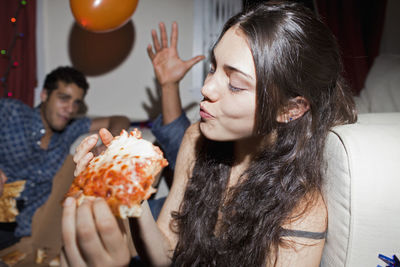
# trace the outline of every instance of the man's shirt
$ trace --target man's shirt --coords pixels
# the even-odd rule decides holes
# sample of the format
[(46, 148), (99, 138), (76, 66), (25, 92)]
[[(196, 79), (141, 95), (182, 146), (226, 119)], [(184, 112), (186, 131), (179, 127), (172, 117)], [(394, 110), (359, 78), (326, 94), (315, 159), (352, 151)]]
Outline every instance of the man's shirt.
[(0, 99), (0, 169), (5, 173), (8, 178), (7, 182), (12, 182), (18, 180), (26, 180), (25, 188), (21, 195), (20, 199), (24, 200), (24, 205), (16, 219), (17, 225), (15, 232), (15, 236), (19, 237), (31, 235), (31, 220), (37, 208), (44, 204), (51, 192), (53, 178), (62, 165), (66, 157), (69, 153), (70, 146), (78, 136), (89, 131), (91, 121), (87, 118), (77, 119), (68, 124), (64, 131), (53, 133), (48, 148), (43, 150), (40, 146), (40, 141), (45, 132), (44, 126), (41, 119), (39, 107), (32, 108), (15, 99), (3, 99)]

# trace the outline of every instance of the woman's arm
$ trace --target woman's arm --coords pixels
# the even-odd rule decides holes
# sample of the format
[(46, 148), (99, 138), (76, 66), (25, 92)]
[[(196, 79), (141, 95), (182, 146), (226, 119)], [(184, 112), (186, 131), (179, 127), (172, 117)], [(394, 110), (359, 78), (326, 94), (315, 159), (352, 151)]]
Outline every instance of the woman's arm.
[[(302, 237), (289, 236), (282, 237), (284, 244), (279, 247), (277, 262), (276, 266), (285, 266), (312, 267), (314, 266), (319, 267), (325, 242), (325, 238), (317, 239)], [(295, 215), (297, 211), (301, 215), (294, 220), (287, 223), (282, 227), (285, 229), (299, 231), (304, 231), (316, 233), (321, 233), (326, 232), (327, 226), (327, 209), (322, 197), (319, 193), (315, 201), (308, 206), (305, 212), (301, 214), (302, 210), (304, 206), (300, 207), (294, 211)], [(272, 261), (266, 266), (274, 266)]]
[(131, 220), (131, 229), (134, 240), (135, 246), (141, 258), (151, 266), (165, 266), (171, 264), (170, 260), (177, 243), (177, 235), (171, 230), (170, 226), (172, 219), (171, 212), (178, 211), (183, 198), (187, 182), (192, 169), (195, 157), (195, 145), (199, 135), (199, 129), (197, 123), (188, 128), (185, 134), (178, 154), (172, 187), (167, 197), (157, 221), (158, 231), (147, 232), (150, 224), (154, 228), (155, 223), (147, 204), (145, 213), (139, 218)]
[(153, 46), (149, 44), (147, 50), (150, 59), (151, 59), (155, 74), (161, 88), (161, 96), (163, 120), (164, 125), (171, 123), (181, 115), (182, 109), (181, 100), (179, 94), (179, 84), (186, 74), (195, 64), (204, 59), (204, 56), (197, 56), (185, 61), (184, 61), (179, 57), (177, 49), (178, 39), (178, 26), (176, 22), (173, 22), (169, 43), (165, 25), (162, 21), (160, 24), (159, 22), (160, 34), (160, 39), (157, 35), (156, 29), (152, 31)]
[[(130, 255), (126, 238), (120, 229), (117, 221), (104, 199), (98, 198), (92, 201), (86, 199), (80, 206), (77, 206), (75, 198), (69, 197), (64, 202), (64, 207), (62, 217), (62, 235), (64, 247), (63, 254), (63, 266), (69, 266), (73, 267), (84, 266), (127, 266), (130, 260)], [(80, 143), (74, 156), (74, 160), (77, 165), (74, 174), (75, 176), (85, 169), (90, 160), (93, 158), (93, 153), (89, 151), (94, 147), (98, 139), (98, 135), (92, 135), (87, 137)], [(99, 133), (102, 140), (105, 146), (109, 145), (112, 139), (111, 133), (105, 129), (101, 129)]]
[[(69, 198), (65, 201), (62, 222), (62, 232), (66, 257), (70, 266), (126, 266), (130, 257), (127, 243), (118, 226), (117, 221), (103, 199), (97, 199), (92, 202), (88, 200), (77, 208), (74, 199)], [(171, 218), (167, 211), (178, 210), (183, 197), (184, 187), (188, 178), (190, 163), (194, 158), (195, 131), (196, 127), (190, 127), (184, 138), (178, 157), (177, 167), (172, 188), (161, 213), (158, 225), (154, 220), (146, 200), (142, 206), (143, 212), (140, 218), (131, 219), (131, 230), (135, 245), (140, 257), (152, 266), (162, 266), (169, 265), (172, 252), (176, 244), (175, 234), (170, 230), (169, 225)], [(74, 160), (77, 164), (77, 168), (75, 174), (79, 174), (93, 157), (91, 150), (98, 140), (94, 135), (83, 140), (77, 149)], [(107, 131), (102, 129), (99, 133), (106, 147), (112, 138), (111, 134)]]

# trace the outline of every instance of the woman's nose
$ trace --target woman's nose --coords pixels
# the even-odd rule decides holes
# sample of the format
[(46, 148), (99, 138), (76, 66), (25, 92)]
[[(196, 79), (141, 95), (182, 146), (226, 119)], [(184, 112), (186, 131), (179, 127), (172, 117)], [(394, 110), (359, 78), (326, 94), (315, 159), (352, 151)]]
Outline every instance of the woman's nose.
[(201, 90), (201, 92), (205, 99), (209, 99), (208, 100), (213, 102), (217, 100), (218, 100), (218, 94), (219, 96), (218, 88), (218, 84), (217, 79), (214, 75), (210, 75), (205, 79), (204, 84)]

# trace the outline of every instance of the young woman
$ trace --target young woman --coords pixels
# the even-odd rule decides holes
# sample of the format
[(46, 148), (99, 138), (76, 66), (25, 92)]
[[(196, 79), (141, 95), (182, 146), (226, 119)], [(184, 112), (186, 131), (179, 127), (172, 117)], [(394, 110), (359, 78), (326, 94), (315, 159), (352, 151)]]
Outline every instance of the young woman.
[[(307, 9), (296, 3), (277, 2), (263, 4), (231, 18), (226, 24), (212, 52), (210, 71), (201, 90), (204, 98), (200, 105), (201, 121), (191, 126), (186, 132), (177, 158), (173, 185), (157, 222), (151, 216), (147, 203), (143, 203), (144, 213), (140, 218), (131, 220), (131, 232), (141, 259), (154, 266), (319, 266), (327, 225), (327, 212), (321, 192), (324, 142), (329, 129), (337, 125), (356, 122), (356, 115), (353, 101), (343, 82), (340, 57), (335, 39), (326, 27)], [(102, 199), (85, 203), (77, 208), (73, 199), (67, 199), (64, 206), (63, 233), (66, 256), (71, 266), (123, 266), (130, 260), (116, 221)], [(90, 137), (82, 142), (75, 157), (78, 172), (84, 168), (93, 155), (89, 152), (98, 137)], [(99, 133), (106, 145), (112, 136), (104, 130)]]

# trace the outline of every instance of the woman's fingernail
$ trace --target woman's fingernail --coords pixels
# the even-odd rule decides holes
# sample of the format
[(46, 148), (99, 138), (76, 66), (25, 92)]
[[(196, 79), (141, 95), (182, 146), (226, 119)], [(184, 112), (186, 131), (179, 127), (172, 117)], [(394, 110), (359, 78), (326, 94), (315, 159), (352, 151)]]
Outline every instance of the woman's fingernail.
[(64, 202), (64, 207), (73, 205), (75, 201), (75, 199), (71, 197), (67, 197)]

